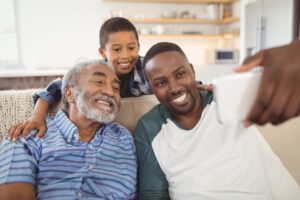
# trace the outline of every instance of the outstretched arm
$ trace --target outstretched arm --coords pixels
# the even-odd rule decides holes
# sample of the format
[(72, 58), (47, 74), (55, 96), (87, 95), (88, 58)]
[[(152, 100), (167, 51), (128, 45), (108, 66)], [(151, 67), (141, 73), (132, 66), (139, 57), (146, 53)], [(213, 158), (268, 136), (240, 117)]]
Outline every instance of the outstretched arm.
[(296, 116), (300, 115), (300, 53), (300, 40), (298, 39), (290, 44), (274, 48), (263, 50), (245, 60), (241, 66), (235, 69), (236, 72), (242, 72), (247, 71), (257, 66), (263, 66), (264, 70), (258, 92), (255, 102), (244, 122), (246, 126), (250, 125), (252, 122), (261, 125), (269, 122), (276, 125)]

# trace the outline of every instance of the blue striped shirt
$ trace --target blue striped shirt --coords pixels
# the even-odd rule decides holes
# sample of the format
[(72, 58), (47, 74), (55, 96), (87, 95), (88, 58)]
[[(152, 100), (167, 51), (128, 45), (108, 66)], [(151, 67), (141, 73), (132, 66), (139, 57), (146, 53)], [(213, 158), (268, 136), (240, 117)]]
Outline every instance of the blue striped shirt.
[(47, 132), (43, 138), (34, 138), (34, 132), (33, 131), (25, 138), (14, 143), (4, 139), (0, 148), (0, 185), (7, 183), (14, 183), (19, 182), (32, 184), (36, 186), (37, 199), (98, 199), (134, 199), (136, 192), (136, 178), (137, 168), (135, 147), (132, 136), (127, 129), (116, 123), (109, 123), (104, 125), (99, 129), (90, 143), (83, 141), (78, 141), (79, 136), (77, 127), (69, 119), (64, 112), (60, 110), (55, 117), (51, 117), (47, 118)]

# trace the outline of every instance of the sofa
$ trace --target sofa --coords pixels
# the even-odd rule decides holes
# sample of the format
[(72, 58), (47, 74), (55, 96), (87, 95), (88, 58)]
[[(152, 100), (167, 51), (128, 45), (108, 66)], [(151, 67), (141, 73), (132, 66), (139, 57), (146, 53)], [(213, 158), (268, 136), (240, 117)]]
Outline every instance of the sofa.
[[(258, 128), (273, 150), (278, 156), (300, 186), (300, 117), (290, 120), (278, 126), (267, 125), (265, 126), (258, 126)], [(14, 90), (0, 91), (0, 142), (10, 126), (24, 120), (28, 119), (31, 115), (33, 108), (32, 93), (39, 91), (36, 89), (32, 89), (28, 90)], [(121, 107), (120, 112), (115, 121), (123, 125), (133, 134), (137, 122), (140, 117), (151, 109), (155, 105), (159, 102), (154, 95), (143, 95), (145, 96), (130, 98), (123, 98), (121, 101)], [(51, 109), (48, 116), (53, 116), (62, 105), (61, 103)]]

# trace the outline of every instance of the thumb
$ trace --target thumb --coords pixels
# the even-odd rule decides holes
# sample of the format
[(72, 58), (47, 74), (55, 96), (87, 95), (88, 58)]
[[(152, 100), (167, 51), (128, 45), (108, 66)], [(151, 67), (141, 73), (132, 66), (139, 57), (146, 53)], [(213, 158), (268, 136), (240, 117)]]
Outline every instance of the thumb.
[(243, 61), (242, 65), (241, 65), (234, 69), (234, 72), (245, 72), (250, 70), (255, 67), (260, 66), (263, 64), (264, 57), (265, 53), (265, 51), (263, 50), (252, 56), (248, 57)]

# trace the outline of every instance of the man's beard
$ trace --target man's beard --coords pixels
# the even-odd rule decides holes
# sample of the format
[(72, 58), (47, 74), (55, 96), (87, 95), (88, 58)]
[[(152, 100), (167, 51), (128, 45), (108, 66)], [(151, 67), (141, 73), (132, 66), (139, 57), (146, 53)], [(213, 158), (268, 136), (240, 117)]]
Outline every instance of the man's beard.
[[(100, 93), (93, 96), (88, 96), (83, 92), (77, 89), (75, 89), (75, 99), (76, 105), (79, 111), (80, 112), (84, 114), (88, 119), (91, 119), (96, 121), (100, 123), (108, 123), (113, 121), (116, 117), (119, 112), (120, 107), (117, 103), (114, 98), (108, 96)], [(114, 110), (107, 109), (105, 106), (101, 107), (101, 110), (99, 110), (91, 103), (96, 100), (94, 99), (99, 99), (99, 98), (108, 100), (113, 103), (112, 109)]]

